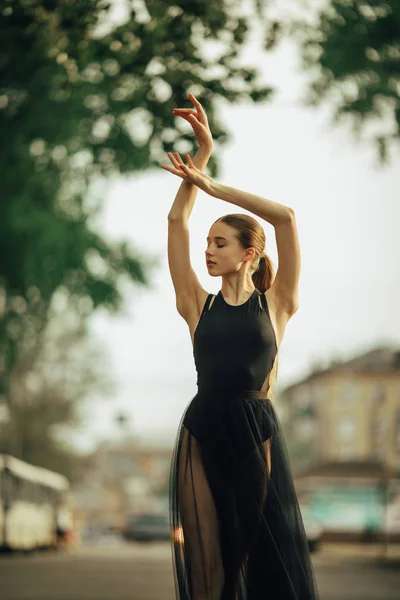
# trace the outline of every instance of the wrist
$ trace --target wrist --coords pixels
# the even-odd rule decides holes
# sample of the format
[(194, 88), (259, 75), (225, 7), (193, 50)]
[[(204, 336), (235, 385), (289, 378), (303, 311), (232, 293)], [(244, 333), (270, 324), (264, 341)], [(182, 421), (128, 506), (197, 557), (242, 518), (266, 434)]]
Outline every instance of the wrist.
[(211, 143), (200, 143), (197, 151), (198, 152), (208, 157), (208, 159), (211, 155), (213, 150), (213, 144)]
[(206, 152), (210, 154), (212, 153), (213, 149), (213, 142), (211, 141), (207, 142), (200, 143), (199, 148), (203, 149)]
[(209, 150), (209, 148), (204, 146), (200, 146), (197, 150), (193, 158), (193, 161), (196, 167), (203, 171), (207, 166), (209, 158), (210, 158), (211, 154), (211, 150)]

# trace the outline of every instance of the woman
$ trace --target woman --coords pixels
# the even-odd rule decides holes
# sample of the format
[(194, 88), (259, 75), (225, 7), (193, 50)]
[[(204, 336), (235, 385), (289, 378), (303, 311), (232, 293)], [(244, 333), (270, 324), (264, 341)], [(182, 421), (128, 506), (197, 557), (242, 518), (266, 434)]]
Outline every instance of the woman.
[[(183, 180), (169, 214), (168, 227), (168, 256), (178, 312), (187, 322), (191, 335), (197, 374), (198, 391), (185, 410), (179, 426), (172, 457), (170, 477), (170, 506), (173, 560), (176, 595), (179, 600), (316, 600), (317, 592), (304, 528), (280, 425), (269, 392), (271, 374), (286, 325), (297, 309), (300, 254), (295, 218), (291, 208), (218, 183), (204, 173), (213, 145), (206, 115), (201, 105), (193, 95), (188, 95), (195, 109), (175, 109), (174, 113), (191, 123), (199, 147), (193, 159), (188, 154), (186, 165), (178, 153), (168, 153), (172, 165), (162, 167)], [(253, 213), (274, 226), (280, 265), (274, 279), (271, 261), (265, 253), (265, 234), (258, 221), (244, 214), (230, 214), (217, 219), (208, 234), (205, 254), (209, 275), (222, 278), (221, 290), (215, 296), (204, 290), (190, 264), (188, 220), (199, 188), (215, 198), (224, 200)]]

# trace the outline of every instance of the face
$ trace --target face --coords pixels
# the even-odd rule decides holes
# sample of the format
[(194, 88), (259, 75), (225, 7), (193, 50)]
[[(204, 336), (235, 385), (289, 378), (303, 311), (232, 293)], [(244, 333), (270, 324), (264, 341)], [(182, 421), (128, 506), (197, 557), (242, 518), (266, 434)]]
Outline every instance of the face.
[[(232, 227), (222, 222), (217, 222), (211, 228), (208, 235), (206, 243), (207, 244), (205, 256), (206, 256), (207, 270), (211, 276), (219, 276), (237, 272), (241, 269), (243, 264), (245, 263), (250, 265), (255, 253), (253, 248), (244, 250), (240, 244), (236, 236), (236, 230)], [(207, 264), (210, 260), (215, 264)]]

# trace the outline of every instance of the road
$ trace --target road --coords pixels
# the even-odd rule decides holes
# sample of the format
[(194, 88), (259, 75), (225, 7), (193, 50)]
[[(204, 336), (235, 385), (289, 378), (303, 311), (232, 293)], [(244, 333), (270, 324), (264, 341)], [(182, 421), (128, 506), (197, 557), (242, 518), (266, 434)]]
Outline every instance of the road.
[[(24, 556), (8, 555), (0, 557), (0, 587), (2, 600), (175, 600), (169, 543), (156, 543), (147, 545), (118, 543), (109, 544), (105, 543), (83, 548), (70, 553), (42, 554)], [(336, 547), (324, 547), (312, 556), (321, 600), (400, 600), (400, 560), (377, 561), (375, 553), (355, 554)]]

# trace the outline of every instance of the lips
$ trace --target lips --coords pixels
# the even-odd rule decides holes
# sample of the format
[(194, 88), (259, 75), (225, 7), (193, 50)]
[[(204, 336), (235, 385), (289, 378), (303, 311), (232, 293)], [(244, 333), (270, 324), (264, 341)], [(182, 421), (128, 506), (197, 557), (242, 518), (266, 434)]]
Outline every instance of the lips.
[(211, 261), (207, 261), (207, 266), (211, 266), (217, 264)]

